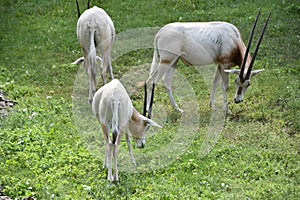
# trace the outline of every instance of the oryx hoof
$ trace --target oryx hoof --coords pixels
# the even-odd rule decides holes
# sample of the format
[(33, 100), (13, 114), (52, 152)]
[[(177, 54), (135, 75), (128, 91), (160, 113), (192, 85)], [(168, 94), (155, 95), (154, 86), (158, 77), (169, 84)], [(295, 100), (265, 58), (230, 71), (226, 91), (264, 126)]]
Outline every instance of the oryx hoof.
[(213, 108), (214, 106), (214, 104), (211, 100), (209, 103), (210, 108)]
[(103, 163), (102, 168), (102, 170), (105, 170), (107, 167), (106, 163)]
[(118, 176), (115, 176), (113, 182), (114, 183), (116, 184), (119, 183), (119, 179)]
[(185, 112), (184, 111), (178, 107), (176, 107), (175, 110), (181, 113)]
[(227, 115), (232, 115), (232, 112), (228, 109), (226, 112)]
[(108, 175), (107, 180), (110, 182), (114, 182), (114, 179), (112, 175)]
[(136, 160), (132, 160), (132, 164), (136, 169), (137, 165), (136, 162), (134, 161)]

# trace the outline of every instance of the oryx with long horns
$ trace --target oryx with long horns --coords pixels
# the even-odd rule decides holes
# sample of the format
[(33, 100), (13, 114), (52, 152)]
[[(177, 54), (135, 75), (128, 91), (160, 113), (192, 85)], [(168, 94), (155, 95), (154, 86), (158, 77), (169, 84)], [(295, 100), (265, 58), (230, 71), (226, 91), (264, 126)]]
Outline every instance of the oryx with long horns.
[[(234, 73), (239, 75), (236, 81), (237, 90), (234, 99), (235, 103), (242, 102), (245, 93), (250, 84), (250, 78), (255, 75), (261, 72), (262, 70), (251, 71), (262, 39), (269, 21), (270, 13), (266, 21), (252, 58), (249, 54), (249, 50), (254, 32), (260, 13), (259, 12), (254, 23), (247, 48), (244, 44), (239, 31), (234, 25), (224, 22), (204, 22), (176, 23), (167, 24), (159, 30), (155, 37), (154, 44), (154, 54), (148, 81), (156, 84), (161, 78), (165, 86), (174, 109), (182, 111), (176, 103), (172, 94), (171, 84), (175, 68), (177, 64), (178, 60), (182, 60), (186, 65), (201, 66), (216, 63), (217, 67), (213, 82), (213, 86), (210, 98), (210, 105), (213, 106), (217, 87), (220, 83), (222, 78), (223, 84), (223, 90), (224, 110), (229, 112), (227, 100), (228, 78), (228, 73)], [(237, 65), (240, 67), (240, 70), (230, 70), (230, 68)], [(150, 99), (148, 96), (147, 105), (148, 110)], [(152, 91), (151, 84), (148, 90)]]
[[(88, 98), (90, 105), (92, 102), (93, 96), (96, 91), (96, 80), (97, 62), (101, 62), (101, 68), (102, 70), (101, 75), (104, 85), (106, 82), (106, 71), (108, 71), (112, 80), (114, 78), (113, 73), (111, 61), (111, 52), (112, 44), (114, 40), (115, 36), (115, 32), (114, 25), (111, 19), (107, 13), (102, 9), (96, 6), (90, 8), (90, 1), (88, 1), (88, 9), (86, 10), (80, 16), (80, 11), (78, 1), (76, 0), (78, 14), (77, 31), (77, 37), (83, 52), (83, 56), (71, 64), (79, 64), (83, 62), (88, 76), (89, 82), (89, 98)], [(102, 54), (102, 59), (97, 55)]]
[[(106, 143), (106, 147), (105, 158), (103, 166), (108, 168), (108, 181), (119, 181), (118, 175), (117, 160), (121, 138), (124, 132), (126, 133), (126, 140), (133, 165), (136, 165), (130, 145), (130, 132), (133, 137), (137, 147), (142, 148), (145, 146), (146, 140), (146, 133), (151, 125), (160, 128), (162, 127), (150, 119), (151, 115), (151, 109), (153, 101), (150, 101), (150, 108), (148, 112), (148, 118), (146, 115), (146, 99), (144, 102), (144, 112), (142, 116), (133, 106), (129, 96), (126, 90), (120, 81), (115, 79), (102, 87), (95, 93), (92, 105), (93, 113), (101, 124), (103, 133)], [(112, 176), (112, 154), (114, 161), (114, 176)], [(145, 85), (145, 100), (147, 96), (146, 83)], [(112, 137), (110, 137), (110, 131), (112, 128)], [(151, 98), (153, 100), (153, 92), (151, 92)]]

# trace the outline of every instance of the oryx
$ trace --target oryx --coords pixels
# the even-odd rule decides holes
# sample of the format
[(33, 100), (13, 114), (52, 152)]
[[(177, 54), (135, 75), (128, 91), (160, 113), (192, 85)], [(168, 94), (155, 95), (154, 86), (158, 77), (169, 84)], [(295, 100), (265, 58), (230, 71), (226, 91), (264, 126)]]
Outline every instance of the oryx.
[[(153, 126), (161, 128), (157, 123), (150, 119), (151, 113), (152, 102), (150, 102), (150, 109), (148, 112), (148, 117), (146, 117), (146, 103), (147, 91), (145, 86), (144, 112), (142, 116), (133, 106), (129, 96), (126, 90), (120, 81), (116, 79), (114, 79), (102, 87), (95, 93), (92, 104), (93, 113), (101, 124), (103, 133), (106, 143), (106, 147), (105, 158), (103, 166), (108, 168), (108, 181), (119, 181), (118, 175), (117, 160), (120, 143), (122, 135), (125, 131), (126, 135), (126, 140), (133, 165), (136, 165), (132, 152), (130, 144), (130, 132), (133, 137), (137, 147), (142, 148), (145, 146), (146, 138), (146, 133), (150, 126)], [(114, 176), (112, 176), (112, 153), (114, 160)], [(110, 131), (112, 128), (112, 137), (110, 137)]]
[[(247, 48), (245, 46), (242, 40), (239, 30), (232, 24), (224, 22), (193, 22), (181, 23), (177, 22), (168, 24), (159, 30), (154, 39), (154, 54), (148, 81), (155, 84), (162, 79), (174, 109), (182, 112), (174, 100), (171, 87), (173, 75), (178, 60), (182, 60), (186, 65), (201, 66), (216, 63), (217, 65), (213, 82), (213, 86), (210, 98), (210, 106), (214, 106), (214, 99), (217, 87), (220, 83), (222, 77), (223, 85), (223, 90), (224, 110), (230, 113), (227, 102), (228, 77), (228, 73), (233, 73), (238, 74), (236, 81), (237, 90), (234, 99), (235, 103), (239, 103), (243, 101), (243, 97), (250, 84), (250, 78), (263, 70), (256, 70), (252, 71), (252, 69), (257, 52), (265, 31), (270, 17), (270, 12), (266, 21), (252, 58), (248, 53), (254, 32), (260, 13), (259, 12), (254, 23)], [(229, 68), (238, 65), (241, 70), (229, 70)], [(148, 97), (147, 105), (148, 110), (150, 100)], [(150, 84), (149, 91), (152, 89)]]
[[(79, 18), (77, 24), (77, 37), (83, 52), (83, 56), (71, 64), (79, 64), (83, 62), (88, 76), (89, 82), (89, 98), (88, 98), (90, 105), (92, 102), (93, 96), (96, 90), (96, 79), (97, 61), (101, 61), (101, 68), (102, 70), (101, 75), (104, 85), (106, 81), (105, 75), (107, 70), (108, 70), (111, 79), (114, 79), (113, 74), (111, 62), (111, 49), (115, 36), (115, 32), (114, 25), (111, 19), (107, 13), (102, 9), (96, 6), (85, 11), (80, 16), (79, 6), (77, 0), (76, 0), (78, 13)], [(102, 53), (102, 59), (96, 55)], [(89, 2), (88, 7), (89, 9)]]

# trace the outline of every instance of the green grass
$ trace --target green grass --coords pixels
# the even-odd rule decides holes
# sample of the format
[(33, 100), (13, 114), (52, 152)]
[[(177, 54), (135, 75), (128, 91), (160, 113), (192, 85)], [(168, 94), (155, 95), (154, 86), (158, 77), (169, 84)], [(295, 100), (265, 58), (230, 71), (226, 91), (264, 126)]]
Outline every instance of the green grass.
[[(208, 129), (211, 112), (208, 105), (210, 92), (201, 75), (192, 67), (187, 68), (181, 62), (177, 70), (192, 87), (197, 99), (199, 115), (196, 127), (185, 128), (187, 133), (195, 129), (190, 146), (180, 155), (174, 158), (172, 163), (162, 168), (148, 169), (142, 173), (125, 173), (121, 165), (119, 174), (121, 182), (117, 184), (111, 184), (106, 181), (107, 172), (102, 170), (102, 161), (87, 149), (83, 134), (78, 128), (72, 100), (75, 77), (78, 71), (78, 66), (69, 65), (82, 54), (76, 36), (77, 13), (75, 1), (1, 0), (0, 5), (0, 89), (8, 92), (8, 98), (18, 102), (7, 118), (0, 118), (0, 185), (3, 189), (3, 193), (14, 199), (22, 199), (31, 196), (37, 199), (271, 199), (300, 199), (300, 162), (300, 121), (299, 117), (300, 103), (300, 64), (299, 60), (300, 4), (296, 1), (271, 1), (265, 2), (256, 0), (247, 2), (239, 1), (200, 1), (184, 0), (144, 1), (131, 0), (121, 1), (92, 1), (91, 5), (97, 5), (105, 9), (114, 21), (117, 34), (132, 29), (146, 27), (161, 27), (167, 23), (175, 21), (205, 21), (220, 20), (235, 24), (241, 32), (246, 44), (254, 19), (260, 7), (262, 14), (260, 28), (268, 12), (272, 10), (272, 16), (255, 64), (256, 69), (265, 68), (264, 72), (254, 78), (242, 104), (233, 104), (233, 97), (235, 92), (234, 77), (230, 77), (229, 99), (232, 115), (228, 117), (217, 143), (207, 156), (203, 157), (199, 154)], [(160, 148), (172, 148), (170, 143), (180, 129), (181, 114), (173, 112), (166, 94), (162, 86), (158, 86), (155, 100), (158, 105), (164, 104), (165, 113), (154, 109), (154, 115), (161, 115), (166, 118), (162, 130), (153, 129), (147, 142), (147, 146), (144, 150), (134, 149), (135, 155), (150, 154)], [(117, 78), (131, 70), (133, 66), (144, 66), (143, 76), (147, 76), (153, 54), (152, 49), (141, 49), (123, 55), (113, 61), (113, 68)], [(142, 103), (141, 90), (131, 95), (136, 107), (141, 111)], [(122, 142), (121, 151), (127, 156), (127, 146)], [(79, 1), (82, 8), (86, 5), (85, 1)], [(104, 152), (99, 150), (98, 154), (102, 157)], [(183, 101), (177, 94), (176, 99)], [(176, 77), (173, 82), (180, 81)]]

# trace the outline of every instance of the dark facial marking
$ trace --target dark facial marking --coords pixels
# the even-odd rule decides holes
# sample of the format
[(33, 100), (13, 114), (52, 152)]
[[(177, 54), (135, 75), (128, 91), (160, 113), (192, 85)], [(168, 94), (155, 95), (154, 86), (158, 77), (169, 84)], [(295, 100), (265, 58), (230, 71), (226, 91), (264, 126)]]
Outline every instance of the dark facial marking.
[(237, 93), (239, 95), (240, 95), (243, 89), (242, 87), (239, 87)]

